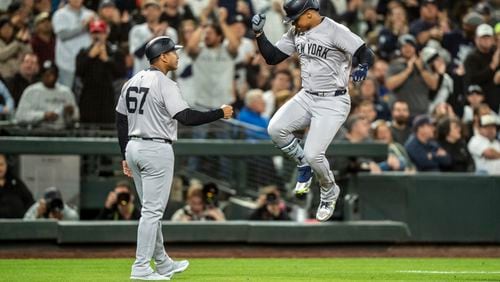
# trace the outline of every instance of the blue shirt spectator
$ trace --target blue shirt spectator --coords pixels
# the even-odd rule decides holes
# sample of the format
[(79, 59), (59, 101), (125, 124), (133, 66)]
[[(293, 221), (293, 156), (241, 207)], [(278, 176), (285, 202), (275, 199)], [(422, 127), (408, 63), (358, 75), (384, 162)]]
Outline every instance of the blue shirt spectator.
[(248, 91), (245, 97), (245, 106), (241, 110), (237, 117), (238, 120), (248, 124), (248, 128), (244, 131), (247, 139), (270, 139), (270, 138), (267, 132), (267, 128), (269, 123), (268, 119), (263, 117), (262, 114), (265, 109), (265, 103), (263, 99), (263, 91), (256, 89)]
[(451, 165), (451, 158), (444, 149), (440, 147), (434, 139), (434, 135), (435, 127), (431, 122), (430, 118), (424, 115), (416, 117), (413, 124), (414, 133), (405, 144), (405, 147), (412, 161), (416, 166), (418, 171), (440, 171), (442, 167)]
[(7, 115), (14, 112), (14, 101), (9, 91), (3, 82), (0, 79), (0, 117), (4, 115)]

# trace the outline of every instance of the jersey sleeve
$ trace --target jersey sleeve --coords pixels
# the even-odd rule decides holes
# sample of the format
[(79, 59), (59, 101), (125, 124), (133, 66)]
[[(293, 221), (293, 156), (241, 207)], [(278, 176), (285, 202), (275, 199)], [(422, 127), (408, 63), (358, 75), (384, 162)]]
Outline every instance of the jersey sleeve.
[(122, 88), (120, 96), (115, 109), (116, 111), (117, 112), (123, 115), (127, 115), (127, 113), (126, 100), (124, 99), (124, 95), (125, 91), (128, 86), (129, 83), (127, 81)]
[(289, 56), (296, 51), (294, 40), (294, 36), (293, 32), (294, 28), (292, 26), (287, 33), (283, 34), (282, 38), (276, 43), (276, 47), (282, 52), (288, 55)]
[(334, 27), (331, 31), (331, 37), (333, 38), (333, 42), (334, 46), (340, 49), (353, 55), (359, 47), (360, 47), (365, 43), (359, 36), (352, 32), (345, 26), (334, 22)]
[(165, 104), (167, 111), (172, 118), (178, 113), (185, 109), (189, 108), (187, 102), (183, 99), (181, 95), (180, 90), (177, 84), (172, 82), (160, 82), (162, 91), (162, 99)]

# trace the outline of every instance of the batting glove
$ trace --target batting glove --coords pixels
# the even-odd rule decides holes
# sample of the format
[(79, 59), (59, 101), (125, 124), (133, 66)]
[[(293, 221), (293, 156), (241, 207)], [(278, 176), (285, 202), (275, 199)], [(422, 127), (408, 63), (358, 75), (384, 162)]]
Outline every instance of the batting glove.
[(258, 34), (262, 32), (263, 32), (263, 28), (266, 20), (266, 18), (265, 14), (257, 14), (253, 16), (252, 21), (252, 28), (255, 33)]
[(354, 82), (358, 82), (365, 79), (367, 75), (368, 70), (368, 66), (365, 64), (359, 64), (356, 68), (352, 73), (352, 75), (351, 75)]

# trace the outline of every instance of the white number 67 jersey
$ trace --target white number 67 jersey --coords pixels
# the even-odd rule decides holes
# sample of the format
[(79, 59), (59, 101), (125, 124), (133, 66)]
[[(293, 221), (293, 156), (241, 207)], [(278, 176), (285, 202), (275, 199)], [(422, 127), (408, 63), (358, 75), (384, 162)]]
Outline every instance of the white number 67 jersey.
[(153, 68), (141, 71), (132, 77), (123, 87), (116, 107), (116, 111), (127, 116), (128, 122), (128, 135), (141, 137), (169, 139), (173, 141), (177, 140), (177, 121), (173, 119), (176, 114), (189, 107), (182, 97), (177, 84), (166, 76), (160, 71)]

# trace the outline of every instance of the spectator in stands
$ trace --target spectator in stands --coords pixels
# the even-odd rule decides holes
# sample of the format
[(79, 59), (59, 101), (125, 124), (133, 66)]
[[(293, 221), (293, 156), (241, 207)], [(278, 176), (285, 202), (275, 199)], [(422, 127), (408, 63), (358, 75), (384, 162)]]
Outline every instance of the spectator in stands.
[(37, 81), (37, 77), (39, 73), (40, 68), (38, 58), (36, 54), (32, 53), (26, 53), (22, 58), (20, 64), (19, 70), (12, 78), (8, 79), (6, 83), (9, 90), (13, 98), (16, 106), (18, 105), (22, 95), (25, 89), (30, 85)]
[(50, 13), (51, 11), (52, 5), (52, 1), (50, 0), (39, 0), (34, 2), (34, 12), (35, 14), (39, 14), (43, 12), (47, 12)]
[(161, 21), (164, 21), (168, 23), (168, 25), (176, 30), (180, 30), (181, 22), (188, 19), (194, 20), (195, 18), (191, 9), (187, 2), (183, 1), (173, 0), (163, 0), (163, 11), (161, 15)]
[(412, 161), (415, 165), (418, 171), (439, 171), (444, 167), (451, 165), (451, 159), (447, 152), (442, 148), (440, 147), (438, 143), (434, 141), (434, 134), (435, 128), (428, 116), (424, 115), (420, 115), (415, 118), (413, 122), (413, 129), (414, 133), (406, 143), (405, 147)]
[(14, 100), (11, 95), (9, 91), (2, 80), (0, 80), (0, 120), (7, 119), (8, 119), (10, 115), (14, 112)]
[(468, 55), (464, 63), (465, 71), (465, 75), (464, 79), (466, 85), (478, 84), (482, 89), (485, 96), (485, 101), (495, 113), (498, 113), (500, 104), (500, 84), (494, 84), (494, 78), (495, 74), (500, 71), (499, 65), (500, 59), (500, 48), (495, 48), (495, 42), (493, 28), (487, 24), (482, 24), (476, 28), (476, 37), (475, 39), (476, 49)]
[(406, 11), (403, 6), (400, 4), (389, 10), (386, 16), (385, 21), (385, 27), (380, 31), (377, 44), (378, 48), (378, 55), (385, 60), (391, 60), (395, 55), (395, 53), (398, 49), (398, 38), (403, 35), (409, 32), (408, 22), (407, 18)]
[(43, 64), (42, 77), (42, 81), (29, 86), (24, 92), (22, 96), (16, 112), (16, 119), (18, 123), (33, 126), (38, 126), (49, 129), (63, 129), (79, 119), (79, 110), (75, 102), (74, 96), (69, 88), (57, 82), (58, 74), (58, 68), (53, 62), (47, 61)]
[(389, 91), (385, 85), (386, 76), (388, 69), (389, 65), (388, 65), (387, 61), (380, 59), (376, 59), (370, 71), (375, 79), (378, 87), (376, 91), (379, 95), (379, 97), (383, 99), (383, 101), (389, 104), (392, 104), (393, 100), (393, 94), (389, 95)]
[(236, 65), (235, 72), (235, 76), (236, 80), (235, 89), (238, 95), (244, 95), (248, 91), (247, 74), (247, 68), (256, 52), (256, 48), (253, 40), (246, 37), (245, 36), (247, 32), (246, 19), (242, 14), (237, 14), (231, 19), (229, 19), (230, 23), (230, 27), (232, 32), (236, 37), (239, 42), (238, 54), (235, 60)]
[(5, 79), (11, 78), (19, 69), (19, 59), (26, 53), (32, 52), (29, 43), (29, 34), (24, 31), (14, 34), (15, 30), (10, 18), (3, 15), (0, 19), (0, 75)]
[(62, 195), (60, 191), (55, 187), (50, 187), (45, 190), (43, 197), (33, 204), (24, 215), (24, 220), (50, 219), (61, 220), (78, 220), (79, 218), (78, 212), (65, 203), (64, 203)]
[[(463, 64), (468, 53), (474, 49), (474, 43), (475, 31), (477, 27), (484, 22), (484, 21), (481, 15), (475, 12), (469, 12), (463, 17), (462, 22), (461, 28), (457, 28), (451, 31), (443, 33), (442, 46), (449, 52), (452, 57), (454, 65), (456, 67)], [(453, 71), (456, 73), (456, 70)]]
[(13, 1), (11, 5), (9, 6), (8, 13), (12, 24), (18, 35), (19, 34), (23, 34), (23, 38), (25, 35), (25, 42), (29, 42), (30, 38), (30, 34), (29, 30), (30, 26), (30, 18), (33, 12), (34, 1)]
[(476, 108), (477, 109), (483, 103), (484, 99), (484, 94), (481, 87), (478, 85), (470, 85), (467, 89), (467, 99), (468, 105), (465, 105), (464, 108), (462, 120), (465, 124), (472, 123), (473, 119), (473, 114)]
[(363, 100), (370, 101), (373, 105), (375, 109), (376, 113), (376, 119), (380, 119), (389, 120), (390, 118), (390, 113), (389, 106), (384, 101), (380, 99), (378, 92), (378, 87), (376, 79), (373, 77), (367, 77), (367, 79), (363, 80), (360, 85), (360, 95)]
[(134, 74), (149, 67), (149, 63), (145, 55), (145, 46), (151, 39), (160, 36), (169, 36), (175, 43), (179, 40), (175, 29), (169, 26), (167, 22), (160, 22), (161, 10), (160, 2), (157, 0), (144, 0), (142, 3), (142, 15), (147, 19), (145, 23), (133, 26), (129, 34), (129, 53), (134, 56), (134, 63), (133, 74)]
[(259, 194), (257, 201), (257, 209), (250, 215), (250, 220), (254, 220), (275, 221), (277, 220), (281, 221), (290, 220), (289, 215), (288, 217), (287, 207), (283, 201), (280, 196), (279, 190), (274, 186), (269, 186), (263, 188)]
[(378, 163), (379, 166), (382, 171), (414, 171), (415, 168), (404, 146), (399, 143), (394, 142), (390, 128), (389, 123), (383, 120), (377, 120), (373, 125), (373, 132), (372, 132), (374, 140), (381, 142), (388, 145), (388, 156), (386, 160), (382, 162)]
[(108, 24), (109, 30), (108, 41), (112, 44), (117, 46), (121, 50), (128, 45), (129, 38), (128, 38), (131, 27), (130, 15), (125, 9), (120, 15), (120, 10), (116, 6), (114, 0), (103, 0), (99, 5), (98, 12), (99, 18), (103, 20)]
[[(420, 25), (423, 23), (429, 24), (436, 25), (438, 24), (439, 14), (439, 8), (438, 4), (436, 0), (423, 0), (422, 2), (421, 0), (420, 11), (420, 18), (412, 22), (410, 26), (410, 32), (415, 29)], [(415, 35), (415, 33), (412, 34)]]
[(0, 154), (0, 218), (22, 218), (30, 206), (34, 203), (33, 196), (22, 180), (17, 177), (9, 170), (6, 157), (4, 154)]
[(55, 46), (56, 42), (55, 37), (53, 33), (53, 29), (49, 13), (43, 12), (35, 17), (34, 21), (35, 29), (32, 35), (31, 40), (31, 45), (34, 53), (37, 55), (40, 66), (44, 62), (48, 60), (53, 62), (55, 58)]
[[(486, 23), (492, 25), (494, 25), (500, 21), (500, 18), (498, 17), (498, 13), (494, 13), (498, 11), (499, 10), (495, 10), (492, 5), (487, 1), (483, 1), (485, 2), (480, 2), (476, 4), (474, 8), (475, 12), (476, 12), (483, 16), (485, 24)], [(498, 8), (498, 4), (497, 7), (495, 8)], [(489, 1), (492, 2), (494, 1)]]
[(435, 107), (431, 115), (431, 117), (436, 123), (445, 118), (456, 118), (457, 116), (454, 111), (450, 104), (446, 103), (447, 102), (442, 102)]
[(361, 100), (359, 104), (354, 107), (353, 113), (358, 115), (366, 119), (370, 124), (376, 120), (377, 116), (377, 112), (376, 112), (374, 103), (370, 100)]
[(76, 57), (80, 49), (88, 47), (91, 43), (91, 38), (88, 29), (88, 23), (94, 19), (95, 13), (83, 6), (83, 0), (68, 0), (67, 4), (55, 12), (52, 19), (53, 30), (56, 36), (55, 61), (59, 69), (59, 75), (58, 80), (62, 85), (72, 88), (76, 66)]
[(430, 71), (432, 76), (438, 77), (438, 82), (436, 90), (431, 90), (429, 94), (430, 102), (428, 113), (432, 113), (434, 109), (438, 104), (446, 102), (451, 95), (453, 95), (453, 89), (454, 84), (453, 80), (450, 75), (446, 74), (446, 63), (435, 48), (431, 47), (426, 47), (422, 50), (421, 54), (424, 65)]
[[(469, 132), (471, 135), (475, 135), (479, 134), (480, 122), (480, 118), (485, 115), (491, 115), (497, 118), (497, 120), (500, 120), (500, 119), (491, 109), (486, 103), (482, 103), (477, 107), (479, 108), (474, 109), (473, 115), (473, 119), (472, 123), (469, 124)], [(471, 137), (473, 136), (468, 136)]]
[(391, 62), (388, 72), (386, 83), (387, 88), (394, 92), (397, 100), (401, 100), (407, 102), (410, 110), (410, 116), (414, 116), (427, 113), (429, 105), (429, 89), (437, 89), (437, 78), (432, 76), (430, 72), (424, 68), (422, 60), (417, 56), (417, 44), (415, 38), (411, 35), (407, 34), (400, 37), (399, 41), (401, 53), (401, 57)]
[[(264, 27), (264, 31), (266, 35), (270, 42), (277, 42), (287, 30), (285, 24), (283, 24), (283, 19), (284, 15), (282, 7), (283, 2), (280, 0), (272, 0), (268, 1), (254, 1), (262, 5), (267, 5), (267, 7), (263, 7), (259, 10), (254, 10), (259, 13), (264, 13), (266, 16), (266, 23), (267, 23)], [(264, 4), (264, 2), (269, 2), (267, 3)]]
[(203, 12), (207, 7), (209, 5), (212, 3), (215, 3), (212, 5), (215, 5), (216, 1), (212, 0), (186, 0), (185, 2), (189, 5), (195, 17), (198, 18), (202, 15)]
[(391, 127), (390, 127), (392, 135), (395, 141), (400, 144), (405, 144), (411, 134), (411, 129), (409, 125), (409, 121), (410, 115), (408, 104), (404, 101), (396, 101), (392, 107), (392, 116)]
[(115, 95), (114, 83), (116, 80), (124, 77), (126, 72), (125, 67), (124, 56), (120, 51), (117, 46), (108, 42), (109, 28), (105, 21), (99, 19), (89, 22), (89, 28), (92, 38), (92, 44), (87, 48), (80, 51), (76, 59), (76, 81), (80, 82), (82, 86), (81, 91), (78, 96), (80, 97), (79, 107), (80, 111), (80, 121), (83, 123), (114, 123), (114, 119), (115, 114), (108, 110), (113, 108), (115, 104)]
[(249, 127), (245, 131), (245, 135), (247, 139), (270, 139), (270, 138), (267, 132), (267, 128), (269, 124), (269, 120), (261, 115), (265, 109), (265, 103), (263, 99), (263, 94), (262, 90), (258, 89), (254, 89), (247, 92), (245, 96), (245, 105), (238, 114), (237, 119), (249, 125)]
[(97, 219), (102, 220), (138, 220), (140, 217), (140, 209), (134, 203), (135, 197), (128, 181), (119, 181), (113, 190), (109, 192), (108, 196), (105, 202), (104, 207), (98, 215)]
[(276, 104), (276, 97), (279, 92), (285, 90), (291, 90), (292, 86), (292, 76), (289, 70), (281, 70), (276, 72), (275, 72), (271, 82), (271, 89), (263, 93), (263, 97), (265, 104), (265, 110), (262, 115), (262, 116), (270, 119), (277, 109)]
[(189, 189), (187, 196), (187, 205), (183, 208), (176, 211), (172, 217), (172, 221), (180, 222), (191, 221), (225, 221), (225, 217), (222, 211), (217, 207), (207, 205), (203, 191), (203, 189), (199, 187), (193, 187)]
[[(187, 53), (185, 47), (177, 51), (179, 58), (179, 62), (178, 67), (176, 71), (176, 81), (180, 89), (182, 89), (182, 95), (184, 99), (192, 108), (196, 101), (196, 96), (192, 68), (192, 59)], [(179, 42), (181, 46), (186, 46), (193, 34), (197, 27), (196, 21), (192, 20), (184, 20), (181, 24), (179, 32)]]
[[(362, 143), (368, 143), (372, 142), (370, 135), (370, 122), (364, 117), (359, 115), (353, 114), (347, 120), (345, 124), (346, 134), (337, 140), (355, 144)], [(333, 163), (334, 170), (338, 171), (341, 176), (341, 178), (349, 173), (356, 173), (362, 171), (370, 171), (376, 173), (381, 172), (380, 168), (374, 160), (367, 158), (354, 157), (337, 157)]]
[(427, 45), (431, 40), (434, 37), (441, 36), (440, 33), (441, 33), (439, 29), (436, 25), (437, 24), (433, 23), (422, 21), (417, 20), (414, 25), (413, 24), (410, 28), (410, 34), (412, 34), (415, 38), (419, 47), (423, 47)]
[(461, 131), (462, 131), (462, 125), (459, 119), (446, 117), (441, 120), (437, 123), (437, 129), (438, 143), (447, 153), (451, 159), (450, 165), (442, 167), (442, 171), (461, 172), (473, 171), (473, 160), (467, 148), (467, 144), (463, 138)]
[(497, 118), (492, 115), (484, 115), (480, 117), (480, 123), (478, 133), (472, 137), (468, 144), (468, 148), (474, 160), (476, 168), (476, 172), (483, 174), (500, 175), (500, 142), (497, 138)]
[[(235, 70), (235, 59), (238, 55), (239, 41), (226, 22), (227, 12), (226, 8), (218, 8), (218, 24), (208, 24), (208, 15), (203, 15), (201, 19), (201, 24), (192, 36), (186, 47), (186, 51), (193, 58), (193, 79), (195, 87), (195, 92), (197, 96), (195, 108), (198, 107), (202, 109), (211, 109), (222, 104), (232, 104), (235, 100), (233, 85)], [(203, 31), (204, 33), (203, 44), (200, 44)], [(205, 13), (212, 12), (207, 10)]]

